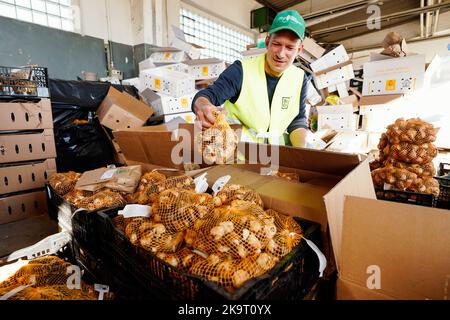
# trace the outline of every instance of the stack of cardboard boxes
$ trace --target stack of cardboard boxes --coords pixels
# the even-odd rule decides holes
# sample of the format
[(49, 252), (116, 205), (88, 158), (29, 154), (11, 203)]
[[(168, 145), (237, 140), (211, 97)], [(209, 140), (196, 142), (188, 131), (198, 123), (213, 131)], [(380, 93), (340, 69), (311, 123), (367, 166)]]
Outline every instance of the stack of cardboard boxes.
[(188, 122), (193, 123), (195, 119), (195, 115), (191, 110), (191, 105), (198, 88), (206, 83), (209, 84), (213, 83), (225, 69), (225, 62), (221, 60), (213, 58), (209, 59), (200, 59), (201, 55), (200, 46), (186, 42), (183, 31), (173, 26), (175, 37), (170, 46), (161, 48), (152, 48), (152, 53), (149, 58), (139, 63), (139, 78), (125, 80), (124, 83), (134, 85), (139, 91), (144, 101), (152, 107), (154, 111), (153, 120), (157, 121), (162, 119), (164, 123), (179, 117)]
[(0, 126), (0, 224), (5, 224), (29, 218), (38, 215), (47, 214), (47, 199), (45, 189), (45, 185), (49, 176), (56, 171), (56, 153), (53, 129), (53, 122), (50, 99), (42, 99), (36, 102), (21, 100), (21, 102), (0, 102), (0, 113), (2, 120)]

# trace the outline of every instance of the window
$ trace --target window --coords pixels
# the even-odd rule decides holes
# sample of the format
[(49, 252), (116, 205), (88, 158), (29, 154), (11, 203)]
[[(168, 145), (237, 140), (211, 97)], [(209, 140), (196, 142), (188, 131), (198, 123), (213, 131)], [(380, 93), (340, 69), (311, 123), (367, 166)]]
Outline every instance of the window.
[(38, 24), (67, 31), (74, 31), (74, 23), (72, 7), (72, 0), (0, 0), (0, 15), (20, 20)]
[(254, 43), (254, 38), (243, 33), (234, 30), (209, 19), (201, 16), (188, 10), (181, 8), (180, 13), (180, 26), (185, 34), (187, 42), (194, 43), (205, 48), (202, 52), (202, 58), (208, 58), (213, 57), (218, 58), (230, 63), (242, 58), (241, 52), (246, 50), (246, 46), (249, 44)]

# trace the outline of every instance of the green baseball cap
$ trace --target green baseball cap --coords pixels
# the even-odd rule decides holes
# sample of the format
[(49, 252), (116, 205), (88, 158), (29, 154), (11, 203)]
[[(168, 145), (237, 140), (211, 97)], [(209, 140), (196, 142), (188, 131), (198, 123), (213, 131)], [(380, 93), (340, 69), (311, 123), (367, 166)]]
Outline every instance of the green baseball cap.
[(293, 32), (302, 40), (304, 39), (305, 31), (305, 22), (302, 16), (295, 10), (287, 10), (279, 13), (276, 16), (269, 31), (270, 35), (281, 30), (290, 30)]

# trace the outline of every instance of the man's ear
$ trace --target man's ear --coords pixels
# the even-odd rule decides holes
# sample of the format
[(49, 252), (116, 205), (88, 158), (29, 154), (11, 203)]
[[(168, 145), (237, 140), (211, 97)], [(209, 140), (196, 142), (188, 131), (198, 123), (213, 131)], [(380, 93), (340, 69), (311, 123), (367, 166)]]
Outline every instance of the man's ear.
[(265, 41), (266, 48), (268, 48), (269, 47), (270, 35), (267, 35)]
[(301, 55), (300, 54), (302, 51), (304, 47), (304, 44), (301, 44), (298, 49), (298, 51), (297, 55)]

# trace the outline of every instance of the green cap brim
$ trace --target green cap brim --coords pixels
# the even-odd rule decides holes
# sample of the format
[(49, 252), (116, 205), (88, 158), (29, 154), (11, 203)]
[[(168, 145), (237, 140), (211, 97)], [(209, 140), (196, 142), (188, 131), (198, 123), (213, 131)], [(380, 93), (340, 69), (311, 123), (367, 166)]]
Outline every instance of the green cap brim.
[(269, 31), (269, 35), (273, 35), (272, 34), (282, 30), (289, 30), (291, 31), (298, 36), (299, 39), (303, 41), (304, 40), (304, 36), (303, 36), (297, 31), (293, 28), (286, 26), (280, 26), (282, 27), (274, 28), (274, 29)]

